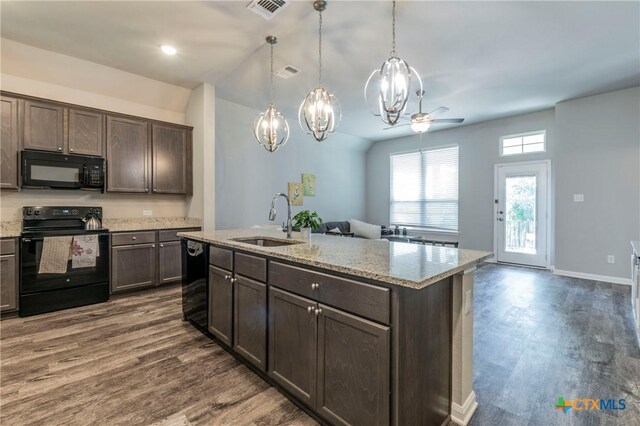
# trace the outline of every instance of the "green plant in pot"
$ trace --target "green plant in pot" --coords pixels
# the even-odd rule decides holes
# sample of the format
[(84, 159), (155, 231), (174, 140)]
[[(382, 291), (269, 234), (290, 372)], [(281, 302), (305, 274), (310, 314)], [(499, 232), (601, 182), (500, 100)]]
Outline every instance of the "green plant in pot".
[(293, 219), (295, 227), (299, 227), (302, 234), (302, 237), (306, 239), (310, 238), (310, 234), (312, 229), (314, 230), (319, 228), (319, 225), (322, 224), (322, 220), (315, 211), (312, 213), (308, 210), (303, 210), (296, 214)]

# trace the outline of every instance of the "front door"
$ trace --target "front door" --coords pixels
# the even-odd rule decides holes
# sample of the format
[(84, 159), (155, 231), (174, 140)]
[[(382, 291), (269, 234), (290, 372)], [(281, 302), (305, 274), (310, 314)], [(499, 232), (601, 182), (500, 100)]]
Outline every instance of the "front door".
[(542, 267), (548, 266), (547, 232), (548, 200), (548, 178), (549, 168), (547, 162), (520, 164), (505, 164), (496, 166), (496, 177), (497, 181), (495, 211), (496, 224), (497, 262), (503, 262)]

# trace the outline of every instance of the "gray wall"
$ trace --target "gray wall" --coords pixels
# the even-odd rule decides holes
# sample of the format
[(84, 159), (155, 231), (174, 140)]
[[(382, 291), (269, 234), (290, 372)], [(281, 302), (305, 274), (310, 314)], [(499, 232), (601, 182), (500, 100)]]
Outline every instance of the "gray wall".
[[(493, 251), (494, 193), (494, 167), (496, 163), (552, 159), (552, 183), (556, 142), (554, 120), (554, 111), (551, 109), (538, 112), (439, 131), (424, 133), (421, 141), (418, 135), (374, 143), (367, 155), (367, 194), (366, 201), (368, 222), (389, 225), (390, 168), (389, 155), (398, 152), (455, 144), (459, 144), (459, 164), (460, 168), (459, 193), (459, 236), (426, 234), (438, 239), (459, 241), (460, 247)], [(523, 156), (499, 157), (499, 138), (504, 135), (545, 129), (547, 133), (547, 152)], [(553, 212), (553, 204), (549, 211)]]
[[(556, 269), (626, 278), (630, 277), (630, 254), (629, 239), (640, 239), (640, 88), (633, 88), (556, 104), (557, 137), (559, 141), (557, 149), (558, 161), (556, 187), (556, 212), (557, 222), (556, 245), (557, 252)], [(584, 194), (584, 203), (573, 202), (573, 194)], [(616, 264), (607, 264), (606, 255), (615, 255)]]
[[(305, 197), (303, 207), (293, 207), (292, 214), (304, 209), (315, 210), (325, 221), (334, 220), (365, 219), (365, 156), (370, 143), (363, 139), (335, 132), (326, 142), (318, 143), (300, 130), (296, 117), (287, 117), (291, 130), (291, 138), (287, 144), (274, 153), (269, 153), (257, 143), (253, 136), (252, 127), (258, 111), (218, 98), (216, 102), (216, 148), (215, 163), (216, 229), (240, 228), (268, 224), (268, 213), (272, 197), (277, 192), (287, 193), (287, 182), (301, 182), (301, 173), (306, 172), (316, 174), (317, 188), (316, 197)], [(278, 200), (278, 214), (275, 223), (281, 224), (286, 217), (285, 200)]]

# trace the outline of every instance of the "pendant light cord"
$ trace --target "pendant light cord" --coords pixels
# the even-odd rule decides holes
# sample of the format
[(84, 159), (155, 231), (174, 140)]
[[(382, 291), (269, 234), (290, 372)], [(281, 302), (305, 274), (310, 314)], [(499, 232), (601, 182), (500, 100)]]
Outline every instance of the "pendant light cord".
[(273, 44), (270, 44), (270, 102), (273, 106), (274, 94), (274, 89), (273, 68), (273, 62), (274, 64), (273, 57)]
[(392, 7), (392, 46), (391, 57), (396, 57), (396, 2), (397, 1), (393, 0)]
[(322, 87), (322, 26), (323, 22), (322, 17), (322, 11), (319, 11), (319, 87)]

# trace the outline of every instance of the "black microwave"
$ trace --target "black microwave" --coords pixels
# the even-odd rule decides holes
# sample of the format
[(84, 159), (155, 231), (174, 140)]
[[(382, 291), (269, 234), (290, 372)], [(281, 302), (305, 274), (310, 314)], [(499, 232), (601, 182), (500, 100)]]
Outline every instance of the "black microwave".
[(22, 174), (22, 186), (36, 188), (69, 189), (91, 189), (104, 191), (104, 182), (105, 168), (104, 159), (95, 157), (23, 150), (21, 154)]

